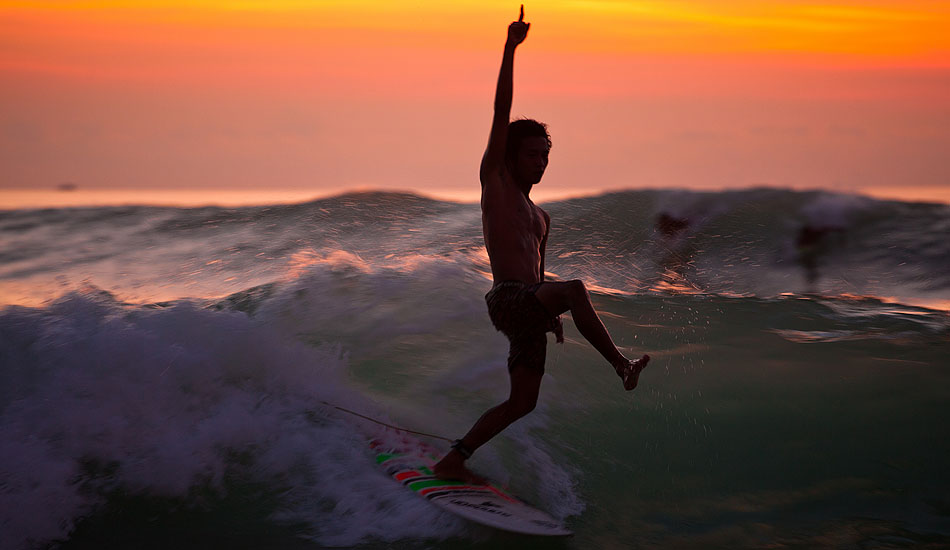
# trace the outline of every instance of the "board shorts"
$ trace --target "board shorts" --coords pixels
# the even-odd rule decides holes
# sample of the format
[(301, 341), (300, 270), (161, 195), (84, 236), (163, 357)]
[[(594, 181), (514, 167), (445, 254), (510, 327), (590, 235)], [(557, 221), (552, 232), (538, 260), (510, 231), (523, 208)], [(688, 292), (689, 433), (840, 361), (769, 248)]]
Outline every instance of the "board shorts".
[(501, 332), (509, 339), (510, 345), (508, 360), (508, 369), (510, 373), (516, 365), (521, 365), (543, 374), (546, 355), (546, 332), (553, 331), (557, 325), (557, 317), (550, 314), (534, 294), (542, 283), (528, 284), (518, 281), (504, 281), (495, 285), (485, 296), (491, 321), (497, 330)]

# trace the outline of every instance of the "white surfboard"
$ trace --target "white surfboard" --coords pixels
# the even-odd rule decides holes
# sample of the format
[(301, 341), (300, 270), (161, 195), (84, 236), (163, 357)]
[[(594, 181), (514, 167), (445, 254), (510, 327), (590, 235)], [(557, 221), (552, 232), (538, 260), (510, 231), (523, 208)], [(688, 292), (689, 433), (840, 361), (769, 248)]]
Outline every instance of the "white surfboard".
[(438, 450), (408, 435), (400, 435), (399, 440), (371, 440), (370, 445), (376, 454), (376, 462), (395, 480), (442, 509), (469, 520), (498, 529), (524, 534), (546, 536), (565, 536), (573, 534), (558, 521), (547, 514), (532, 507), (494, 485), (474, 485), (463, 482), (437, 479), (432, 475), (432, 467), (439, 457)]

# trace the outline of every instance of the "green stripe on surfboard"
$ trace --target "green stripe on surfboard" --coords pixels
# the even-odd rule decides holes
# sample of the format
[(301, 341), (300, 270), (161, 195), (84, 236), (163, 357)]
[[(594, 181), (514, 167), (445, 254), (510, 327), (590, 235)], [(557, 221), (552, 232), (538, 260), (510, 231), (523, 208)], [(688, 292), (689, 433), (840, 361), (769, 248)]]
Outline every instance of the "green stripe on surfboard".
[(401, 456), (403, 455), (397, 454), (380, 453), (376, 457), (376, 461), (378, 465), (392, 458)]

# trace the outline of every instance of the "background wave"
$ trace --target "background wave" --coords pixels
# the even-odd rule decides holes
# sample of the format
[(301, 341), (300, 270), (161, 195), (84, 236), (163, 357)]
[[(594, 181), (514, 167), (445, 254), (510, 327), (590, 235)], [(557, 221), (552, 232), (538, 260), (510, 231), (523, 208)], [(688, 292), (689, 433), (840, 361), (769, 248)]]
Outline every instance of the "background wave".
[[(582, 277), (598, 286), (623, 292), (692, 291), (768, 297), (784, 293), (810, 293), (878, 296), (941, 307), (950, 299), (950, 243), (943, 237), (950, 228), (950, 205), (881, 201), (858, 196), (768, 189), (712, 193), (685, 191), (632, 191), (545, 204), (554, 219), (546, 267), (560, 278)], [(324, 256), (338, 251), (358, 256), (367, 262), (398, 261), (422, 256), (471, 255), (473, 267), (486, 271), (478, 205), (437, 201), (406, 194), (359, 193), (294, 205), (235, 208), (176, 208), (136, 207), (9, 211), (0, 213), (0, 288), (8, 303), (38, 302), (87, 282), (136, 301), (198, 296), (219, 296), (283, 278), (311, 256)]]

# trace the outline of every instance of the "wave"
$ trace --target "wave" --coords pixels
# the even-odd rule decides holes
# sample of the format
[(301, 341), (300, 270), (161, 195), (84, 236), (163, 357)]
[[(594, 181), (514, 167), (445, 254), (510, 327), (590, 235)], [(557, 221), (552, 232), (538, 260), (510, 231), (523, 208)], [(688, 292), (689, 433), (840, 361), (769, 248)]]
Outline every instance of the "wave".
[[(142, 305), (124, 302), (105, 291), (91, 287), (69, 293), (42, 307), (9, 306), (0, 312), (0, 438), (0, 524), (4, 548), (22, 548), (94, 534), (96, 523), (118, 514), (132, 525), (148, 524), (148, 514), (168, 519), (183, 509), (200, 518), (209, 510), (250, 508), (246, 516), (286, 526), (293, 538), (304, 537), (326, 546), (347, 546), (367, 541), (438, 540), (471, 532), (471, 527), (451, 515), (431, 510), (426, 502), (390, 481), (373, 463), (366, 438), (381, 436), (380, 426), (338, 412), (336, 405), (392, 424), (388, 411), (397, 410), (402, 420), (437, 432), (447, 430), (410, 406), (412, 389), (387, 378), (401, 365), (412, 364), (416, 374), (449, 359), (450, 339), (392, 359), (396, 350), (444, 329), (469, 334), (477, 298), (453, 299), (475, 276), (451, 262), (432, 261), (411, 267), (417, 277), (405, 277), (406, 268), (369, 268), (354, 255), (338, 255), (310, 263), (293, 277), (217, 300), (180, 300)], [(535, 437), (522, 440), (522, 453), (550, 473), (547, 482), (528, 493), (571, 495), (572, 479)], [(487, 471), (497, 479), (508, 480), (512, 474), (497, 455), (488, 453)], [(572, 504), (554, 504), (552, 510), (562, 516), (577, 512), (577, 497)], [(353, 381), (376, 364), (383, 368), (363, 386)], [(419, 296), (440, 301), (446, 307), (419, 307)], [(464, 383), (452, 376), (441, 381), (451, 389)], [(477, 357), (470, 355), (467, 364), (485, 370)]]
[[(766, 297), (789, 293), (891, 297), (909, 303), (938, 305), (950, 302), (950, 242), (941, 237), (950, 229), (950, 205), (875, 200), (853, 195), (769, 189), (711, 192), (663, 190), (631, 191), (544, 204), (553, 219), (546, 268), (560, 279), (581, 278), (602, 289), (623, 292), (698, 292)], [(281, 279), (309, 257), (345, 252), (370, 263), (395, 261), (404, 258), (468, 255), (474, 269), (485, 270), (478, 205), (433, 200), (401, 193), (356, 193), (294, 205), (229, 208), (180, 208), (136, 207), (9, 211), (0, 213), (0, 287), (8, 295), (32, 293), (33, 302), (85, 282), (140, 301), (192, 296), (220, 296)]]
[[(221, 297), (136, 304), (94, 287), (73, 291), (39, 307), (7, 306), (0, 313), (0, 449), (0, 517), (5, 547), (18, 548), (77, 538), (88, 541), (97, 521), (112, 531), (158, 523), (177, 530), (205, 512), (246, 517), (327, 546), (484, 536), (478, 529), (442, 513), (395, 484), (373, 465), (364, 439), (378, 427), (337, 413), (326, 401), (384, 421), (452, 438), (464, 432), (482, 410), (504, 398), (506, 344), (487, 320), (482, 294), (489, 287), (486, 258), (478, 252), (380, 256), (339, 251), (297, 253), (293, 270), (284, 269), (280, 278)], [(477, 469), (559, 518), (577, 521), (587, 504), (635, 498), (636, 515), (649, 523), (653, 504), (674, 515), (681, 503), (693, 513), (736, 481), (728, 456), (754, 460), (767, 444), (783, 450), (793, 435), (806, 460), (814, 433), (796, 421), (804, 411), (843, 431), (857, 429), (826, 398), (822, 414), (814, 405), (816, 391), (889, 391), (888, 407), (850, 396), (860, 414), (898, 424), (901, 448), (935, 452), (919, 443), (934, 434), (917, 423), (917, 410), (938, 414), (945, 401), (940, 369), (915, 370), (912, 377), (935, 377), (906, 397), (893, 393), (890, 371), (939, 365), (950, 329), (946, 313), (859, 297), (782, 296), (766, 298), (698, 294), (606, 292), (593, 295), (620, 346), (649, 350), (655, 359), (641, 392), (631, 401), (568, 325), (567, 344), (553, 349), (542, 401), (536, 411), (479, 453)], [(821, 365), (822, 346), (834, 346), (832, 384), (793, 377), (803, 366), (782, 364), (797, 355)], [(809, 501), (795, 486), (783, 491), (749, 481), (742, 494), (753, 500), (769, 496), (778, 515), (787, 502)], [(823, 464), (834, 471), (853, 469), (852, 448), (883, 454), (873, 438), (850, 439), (833, 451), (841, 456)], [(853, 499), (872, 482), (841, 483), (802, 475), (829, 499)], [(759, 428), (759, 438), (751, 441), (744, 432), (764, 410), (787, 425), (785, 431)], [(925, 499), (942, 490), (941, 472), (931, 469), (920, 476), (936, 490), (909, 483)], [(771, 376), (783, 376), (783, 399), (770, 406), (762, 395), (776, 393)], [(719, 469), (700, 475), (690, 444), (713, 466)], [(667, 485), (671, 469), (682, 477)]]

